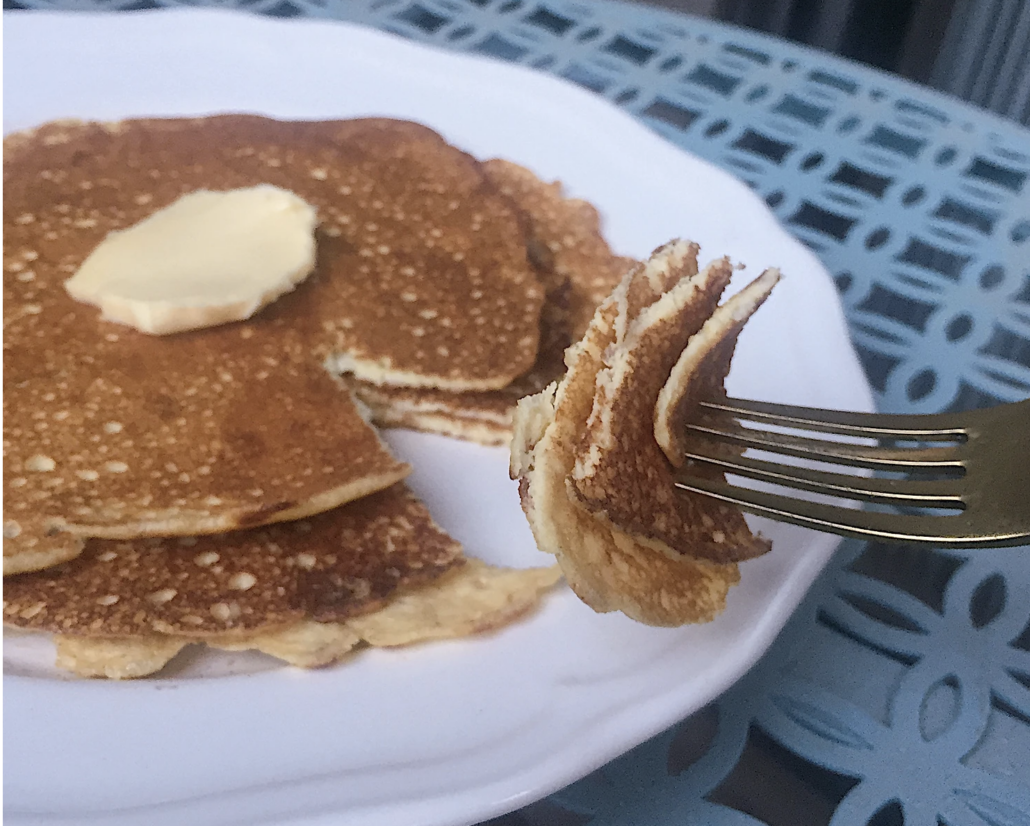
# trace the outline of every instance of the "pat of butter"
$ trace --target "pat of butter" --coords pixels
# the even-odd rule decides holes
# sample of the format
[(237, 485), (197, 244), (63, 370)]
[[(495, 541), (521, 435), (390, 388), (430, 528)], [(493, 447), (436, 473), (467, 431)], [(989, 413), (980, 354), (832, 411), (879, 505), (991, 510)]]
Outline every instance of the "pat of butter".
[(223, 192), (199, 190), (185, 196), (128, 229), (109, 233), (64, 285), (72, 298), (100, 307), (104, 317), (152, 334), (169, 334), (244, 319), (294, 287), (312, 271), (315, 261), (316, 210), (294, 193), (268, 184)]

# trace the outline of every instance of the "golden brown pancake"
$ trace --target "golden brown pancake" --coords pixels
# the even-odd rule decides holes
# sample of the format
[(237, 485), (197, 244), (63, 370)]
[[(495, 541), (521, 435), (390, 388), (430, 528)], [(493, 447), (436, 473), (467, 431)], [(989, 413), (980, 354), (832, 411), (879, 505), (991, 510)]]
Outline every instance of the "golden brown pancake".
[[(727, 259), (716, 260), (698, 274), (693, 264), (676, 271), (661, 252), (646, 264), (639, 283), (675, 283), (668, 291), (653, 294), (653, 302), (628, 317), (623, 338), (604, 354), (604, 366), (597, 372), (592, 410), (576, 451), (576, 462), (570, 481), (574, 494), (588, 510), (599, 513), (628, 533), (666, 546), (670, 552), (722, 563), (741, 561), (769, 551), (769, 543), (752, 535), (738, 509), (701, 495), (685, 493), (674, 487), (674, 467), (666, 458), (654, 437), (655, 410), (659, 394), (687, 344), (711, 318), (733, 271)], [(719, 374), (698, 378), (698, 384), (721, 386), (730, 362), (732, 347), (718, 365), (709, 360), (704, 366), (722, 368)], [(721, 322), (709, 334), (721, 338), (729, 328)], [(732, 308), (717, 319), (731, 319), (737, 312)], [(682, 242), (671, 247), (688, 247)], [(752, 301), (749, 310), (758, 308)]]
[[(216, 532), (316, 513), (390, 485), (410, 470), (391, 456), (345, 392), (312, 358), (305, 343), (274, 310), (248, 322), (169, 337), (155, 338), (98, 319), (96, 311), (70, 300), (60, 283), (92, 242), (45, 227), (63, 226), (59, 202), (30, 213), (5, 214), (4, 345), (4, 408), (5, 574), (34, 569), (74, 557), (80, 546), (66, 533), (115, 537)], [(4, 209), (27, 203), (18, 190), (28, 185), (22, 176), (12, 175)]]
[(48, 223), (63, 236), (88, 237), (92, 248), (109, 230), (131, 225), (186, 193), (201, 188), (222, 190), (268, 183), (291, 190), (318, 208), (322, 227), (319, 244), (318, 278), (304, 291), (311, 295), (297, 316), (309, 320), (320, 352), (345, 360), (358, 377), (398, 384), (480, 390), (504, 386), (531, 366), (536, 356), (539, 313), (544, 294), (527, 259), (520, 218), (484, 175), (477, 161), (446, 143), (436, 132), (414, 123), (384, 119), (289, 123), (253, 116), (225, 115), (194, 119), (140, 119), (113, 124), (57, 123), (5, 140), (10, 171), (37, 186), (15, 194), (11, 209), (27, 216), (47, 207), (64, 206)]
[[(228, 650), (258, 650), (296, 666), (308, 668), (326, 665), (340, 660), (358, 646), (393, 647), (489, 632), (516, 620), (535, 607), (543, 593), (553, 586), (560, 576), (557, 568), (517, 569), (500, 568), (471, 559), (429, 585), (396, 596), (379, 609), (336, 623), (301, 622), (279, 629), (244, 635), (237, 634), (207, 637), (203, 642), (210, 647)], [(145, 676), (159, 671), (193, 639), (159, 635), (113, 638), (79, 637), (56, 634), (57, 666), (85, 677), (129, 678)]]
[(771, 268), (720, 306), (689, 341), (661, 390), (655, 409), (655, 440), (673, 467), (682, 467), (689, 439), (685, 424), (695, 418), (700, 400), (712, 401), (726, 397), (724, 384), (739, 335), (747, 321), (764, 302), (779, 279), (779, 271)]
[[(568, 371), (562, 380), (539, 394), (520, 401), (516, 410), (511, 469), (512, 478), (518, 478), (522, 503), (539, 549), (555, 554), (569, 585), (583, 601), (599, 612), (618, 610), (639, 621), (653, 625), (671, 626), (712, 620), (724, 607), (728, 589), (739, 580), (738, 566), (684, 556), (673, 558), (657, 543), (621, 530), (603, 517), (588, 511), (571, 491), (568, 480), (574, 466), (585, 423), (593, 408), (597, 374), (603, 369), (605, 352), (616, 343), (618, 329), (627, 329), (629, 320), (618, 318), (631, 306), (641, 306), (637, 298), (664, 278), (642, 266), (629, 273), (593, 317), (585, 336), (567, 352)], [(658, 251), (689, 274), (695, 249)]]
[[(98, 320), (94, 311), (70, 300), (60, 286), (59, 252), (33, 240), (41, 249), (33, 264), (33, 281), (5, 278), (4, 465), (5, 501), (5, 573), (28, 570), (75, 556), (78, 547), (64, 534), (47, 535), (51, 523), (77, 534), (111, 537), (208, 533), (318, 513), (387, 486), (406, 476), (408, 467), (392, 458), (344, 390), (310, 356), (302, 342), (269, 317), (169, 338), (156, 338)], [(9, 232), (7, 250), (27, 250), (29, 241)]]
[(441, 433), (487, 444), (508, 444), (511, 436), (511, 418), (515, 403), (522, 397), (537, 393), (564, 373), (564, 350), (582, 335), (595, 309), (636, 261), (613, 254), (600, 231), (600, 218), (595, 208), (583, 200), (563, 197), (561, 183), (545, 183), (529, 170), (503, 159), (487, 160), (482, 166), (489, 180), (521, 210), (528, 237), (529, 256), (547, 293), (541, 316), (540, 347), (534, 367), (506, 387), (496, 391), (453, 393), (439, 390), (390, 387), (359, 381), (349, 382), (358, 398), (370, 408), (375, 424)]
[[(392, 459), (315, 360), (342, 353), (417, 382), (500, 387), (534, 362), (542, 290), (527, 262), (521, 220), (481, 173), (476, 162), (421, 125), (384, 120), (292, 124), (244, 115), (188, 120), (140, 120), (115, 124), (57, 123), (5, 139), (5, 491), (5, 573), (30, 570), (71, 558), (79, 551), (78, 533), (111, 537), (212, 532), (322, 511), (397, 481), (408, 469)], [(316, 272), (295, 292), (246, 323), (156, 340), (98, 319), (96, 311), (71, 301), (61, 286), (107, 232), (128, 226), (197, 188), (234, 188), (263, 182), (289, 187), (320, 208), (323, 223)]]
[(435, 524), (424, 505), (401, 484), (330, 511), (301, 520), (211, 536), (124, 540), (89, 539), (81, 555), (57, 567), (5, 579), (4, 622), (20, 628), (78, 635), (121, 637), (158, 633), (190, 638), (273, 629), (306, 620), (331, 622), (374, 609), (398, 590), (431, 581), (463, 561), (460, 545)]

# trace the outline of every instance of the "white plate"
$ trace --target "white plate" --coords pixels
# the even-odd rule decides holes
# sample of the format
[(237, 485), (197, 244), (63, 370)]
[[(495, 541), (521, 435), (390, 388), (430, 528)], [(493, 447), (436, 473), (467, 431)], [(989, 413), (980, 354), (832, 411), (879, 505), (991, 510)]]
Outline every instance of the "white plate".
[[(649, 629), (617, 615), (595, 615), (563, 588), (532, 619), (490, 637), (393, 652), (369, 652), (340, 667), (308, 673), (282, 668), (261, 657), (204, 655), (162, 679), (122, 684), (58, 679), (49, 665), (50, 652), (37, 639), (9, 638), (5, 647), (5, 801), (8, 824), (174, 824), (453, 824), (470, 822), (517, 808), (569, 783), (704, 705), (739, 677), (766, 648), (834, 549), (833, 538), (765, 522), (774, 552), (746, 564), (724, 615), (707, 626), (670, 630)], [(559, 81), (510, 65), (433, 51), (362, 28), (316, 21), (275, 21), (209, 10), (99, 16), (24, 13), (5, 16), (5, 131), (56, 118), (251, 111), (293, 118), (389, 115), (421, 120), (480, 157), (503, 156), (524, 164), (600, 206), (611, 241), (619, 251), (639, 256), (675, 235), (697, 239), (708, 257), (728, 253), (755, 273), (767, 264), (780, 265), (787, 277), (741, 338), (730, 389), (746, 396), (857, 410), (871, 409), (871, 396), (849, 341), (832, 282), (814, 257), (785, 233), (750, 190), (726, 174), (672, 147), (596, 97)], [(506, 451), (398, 432), (390, 442), (417, 467), (413, 485), (472, 555), (513, 565), (541, 564), (506, 473)]]

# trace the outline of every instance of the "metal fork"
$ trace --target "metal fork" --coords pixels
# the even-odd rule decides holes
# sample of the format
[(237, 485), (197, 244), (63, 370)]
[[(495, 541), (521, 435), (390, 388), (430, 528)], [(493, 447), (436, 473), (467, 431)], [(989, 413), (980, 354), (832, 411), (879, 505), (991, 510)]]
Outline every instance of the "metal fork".
[[(840, 535), (943, 548), (983, 548), (1030, 544), (1030, 400), (970, 412), (926, 415), (859, 414), (729, 399), (722, 402), (702, 403), (700, 415), (688, 426), (691, 436), (686, 465), (677, 476), (677, 488), (712, 496), (759, 515)], [(945, 510), (941, 513), (882, 512), (856, 509), (738, 486), (691, 473), (701, 463), (747, 478), (834, 497), (918, 509)], [(740, 448), (750, 448), (785, 456), (891, 473), (893, 478), (833, 472), (746, 456)], [(742, 426), (741, 421), (867, 440), (864, 444)]]

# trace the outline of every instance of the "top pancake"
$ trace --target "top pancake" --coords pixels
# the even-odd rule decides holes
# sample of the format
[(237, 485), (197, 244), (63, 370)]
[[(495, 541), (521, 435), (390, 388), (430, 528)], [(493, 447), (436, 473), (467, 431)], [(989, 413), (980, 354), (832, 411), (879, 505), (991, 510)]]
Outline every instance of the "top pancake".
[[(519, 310), (504, 299), (515, 295), (533, 332), (524, 363), (535, 356), (539, 285), (529, 272), (518, 221), (469, 159), (420, 126), (383, 121), (330, 124), (287, 124), (244, 116), (186, 121), (140, 121), (105, 127), (94, 124), (55, 124), (5, 141), (5, 341), (5, 573), (32, 570), (73, 557), (82, 549), (77, 534), (110, 537), (207, 533), (313, 514), (387, 486), (409, 471), (390, 456), (347, 396), (317, 363), (356, 328), (403, 330), (405, 312), (426, 325), (423, 338), (444, 349), (458, 338), (468, 347), (421, 354), (461, 371), (472, 360), (485, 367), (504, 361), (498, 382), (521, 370), (517, 343), (501, 334), (518, 326)], [(318, 269), (301, 288), (247, 322), (158, 339), (98, 319), (96, 310), (70, 300), (61, 285), (109, 230), (127, 227), (186, 192), (202, 187), (246, 186), (264, 181), (293, 187), (331, 216), (320, 241)], [(422, 230), (423, 262), (438, 263), (441, 247), (454, 265), (407, 275), (401, 258), (381, 251), (394, 235), (366, 257), (370, 220), (350, 237), (341, 229), (388, 207), (394, 212), (380, 222), (401, 236), (403, 226)], [(464, 288), (447, 287), (446, 296), (470, 296), (471, 272), (500, 286), (450, 309), (416, 288), (415, 301), (379, 300), (403, 278), (421, 285), (427, 272), (444, 284), (455, 271)], [(501, 326), (485, 351), (473, 331), (499, 317)], [(486, 250), (472, 231), (449, 231), (478, 217)], [(442, 199), (460, 196), (460, 203), (448, 214)], [(341, 188), (366, 194), (348, 203)]]
[[(31, 267), (5, 277), (4, 434), (5, 574), (37, 569), (75, 556), (82, 548), (69, 533), (116, 538), (217, 532), (316, 513), (383, 488), (408, 474), (409, 468), (391, 456), (343, 388), (311, 357), (305, 344), (274, 316), (168, 338), (157, 338), (98, 320), (95, 311), (71, 300), (60, 285), (67, 250), (57, 241), (28, 234), (16, 222), (9, 225), (6, 247), (15, 263), (35, 254)], [(48, 224), (53, 218), (41, 211), (37, 220)], [(52, 536), (49, 528), (58, 526), (67, 530)]]
[(225, 190), (267, 183), (291, 190), (317, 208), (321, 222), (315, 275), (302, 286), (305, 299), (296, 306), (296, 323), (307, 325), (318, 357), (330, 357), (355, 375), (376, 383), (464, 390), (501, 388), (534, 364), (543, 291), (527, 259), (524, 232), (514, 209), (485, 177), (476, 161), (419, 124), (383, 119), (316, 122), (284, 122), (253, 116), (227, 115), (204, 118), (131, 120), (115, 124), (56, 123), (5, 141), (5, 172), (35, 185), (16, 192), (12, 218), (59, 208), (49, 221), (78, 253), (89, 252), (109, 230), (127, 227), (195, 189)]

